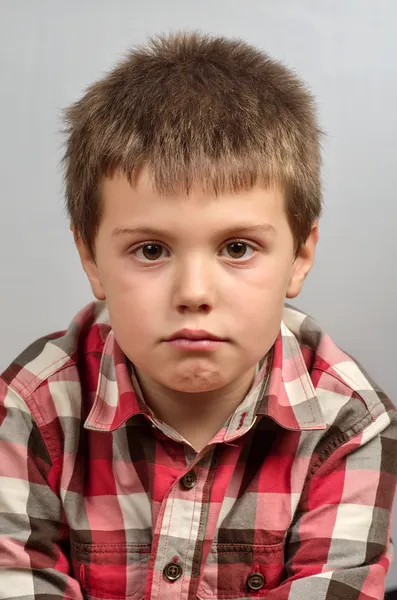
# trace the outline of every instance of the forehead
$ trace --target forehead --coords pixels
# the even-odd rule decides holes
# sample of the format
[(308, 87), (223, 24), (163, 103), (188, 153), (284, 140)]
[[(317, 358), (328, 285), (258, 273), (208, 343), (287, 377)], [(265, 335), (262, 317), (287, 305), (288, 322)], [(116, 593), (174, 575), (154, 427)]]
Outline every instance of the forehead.
[(279, 188), (254, 188), (235, 193), (208, 194), (198, 186), (188, 194), (178, 193), (168, 196), (159, 193), (153, 185), (149, 175), (145, 170), (130, 181), (123, 173), (117, 172), (103, 179), (101, 189), (102, 210), (101, 225), (107, 228), (122, 227), (130, 225), (141, 226), (160, 225), (164, 228), (196, 229), (204, 227), (207, 231), (234, 226), (247, 226), (269, 224), (268, 234), (272, 227), (277, 229), (286, 222), (283, 193)]

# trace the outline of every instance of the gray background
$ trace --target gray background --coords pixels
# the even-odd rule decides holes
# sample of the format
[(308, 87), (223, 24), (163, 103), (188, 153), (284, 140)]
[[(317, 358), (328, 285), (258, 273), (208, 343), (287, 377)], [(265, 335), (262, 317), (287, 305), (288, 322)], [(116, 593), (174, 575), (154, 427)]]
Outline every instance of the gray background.
[[(318, 99), (322, 125), (328, 135), (324, 143), (325, 210), (316, 265), (297, 304), (318, 319), (340, 346), (358, 358), (396, 403), (397, 399), (396, 360), (397, 319), (396, 315), (397, 279), (395, 264), (397, 252), (397, 169), (395, 147), (397, 136), (397, 1), (379, 0), (151, 0), (0, 0), (0, 140), (1, 226), (0, 245), (1, 269), (0, 370), (33, 339), (50, 331), (63, 329), (77, 310), (92, 298), (80, 267), (62, 207), (62, 191), (59, 164), (61, 142), (59, 117), (61, 108), (80, 96), (86, 85), (112, 66), (131, 45), (144, 40), (148, 34), (190, 28), (245, 38), (294, 67), (310, 85)], [(388, 585), (397, 585), (396, 561)], [(393, 532), (397, 541), (397, 515)]]

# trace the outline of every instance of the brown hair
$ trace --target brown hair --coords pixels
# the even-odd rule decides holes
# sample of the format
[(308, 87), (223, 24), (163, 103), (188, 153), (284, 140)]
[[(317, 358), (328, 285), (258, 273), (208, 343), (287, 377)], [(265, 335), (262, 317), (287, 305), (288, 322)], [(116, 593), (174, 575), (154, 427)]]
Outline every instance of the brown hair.
[(152, 38), (147, 45), (131, 51), (126, 58), (103, 78), (90, 86), (82, 98), (65, 110), (66, 149), (64, 159), (67, 210), (77, 233), (94, 253), (94, 243), (101, 216), (100, 190), (102, 178), (119, 169), (131, 180), (133, 170), (144, 166), (150, 170), (156, 190), (168, 196), (182, 191), (188, 193), (195, 184), (213, 194), (248, 190), (255, 186), (279, 185), (285, 194), (286, 212), (298, 249), (305, 241), (315, 220), (321, 213), (320, 148), (320, 135), (313, 98), (299, 78), (282, 64), (242, 41), (204, 35), (192, 32)]

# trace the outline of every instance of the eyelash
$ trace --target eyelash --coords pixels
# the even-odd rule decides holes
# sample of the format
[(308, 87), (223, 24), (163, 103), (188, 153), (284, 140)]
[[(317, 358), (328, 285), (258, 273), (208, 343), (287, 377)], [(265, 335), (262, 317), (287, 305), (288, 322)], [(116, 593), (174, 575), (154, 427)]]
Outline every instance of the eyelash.
[[(139, 250), (147, 246), (153, 245), (158, 246), (165, 248), (165, 247), (162, 243), (154, 241), (145, 241), (147, 242), (141, 243), (137, 246), (132, 247), (129, 251), (129, 254), (133, 255)], [(250, 258), (255, 255), (258, 251), (257, 247), (250, 243), (242, 239), (235, 238), (231, 240), (226, 243), (223, 247), (229, 246), (235, 243), (240, 243), (244, 244), (249, 248), (253, 250), (253, 254)], [(141, 262), (150, 264), (151, 263), (155, 264), (159, 259), (151, 260), (147, 259), (145, 260), (137, 259)], [(234, 259), (237, 262), (242, 262), (245, 260), (249, 260), (245, 257), (238, 259)], [(231, 260), (234, 258), (230, 257)]]

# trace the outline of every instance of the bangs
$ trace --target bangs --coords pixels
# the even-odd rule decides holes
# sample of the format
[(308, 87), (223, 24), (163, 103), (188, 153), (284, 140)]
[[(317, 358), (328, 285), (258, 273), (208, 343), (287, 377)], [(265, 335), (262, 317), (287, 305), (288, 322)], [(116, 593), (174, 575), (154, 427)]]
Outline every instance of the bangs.
[(190, 33), (152, 39), (146, 46), (134, 50), (102, 79), (91, 85), (83, 97), (65, 111), (66, 150), (64, 156), (67, 207), (72, 223), (91, 247), (98, 228), (101, 214), (100, 189), (102, 178), (119, 170), (133, 183), (135, 173), (146, 167), (156, 191), (168, 197), (177, 194), (189, 194), (197, 186), (210, 195), (247, 191), (255, 187), (279, 187), (284, 193), (288, 218), (298, 245), (307, 236), (313, 221), (321, 212), (320, 151), (320, 131), (317, 122), (314, 99), (301, 80), (290, 70), (264, 53), (241, 41)]
[(130, 184), (134, 186), (134, 174), (146, 168), (152, 183), (153, 187), (158, 193), (167, 197), (178, 195), (189, 195), (194, 190), (200, 189), (204, 193), (210, 196), (218, 196), (224, 194), (236, 194), (244, 191), (248, 191), (256, 187), (268, 188), (277, 186), (284, 190), (287, 185), (287, 181), (282, 181), (279, 170), (273, 164), (265, 164), (262, 160), (252, 161), (252, 157), (234, 157), (233, 161), (223, 157), (213, 161), (208, 157), (196, 157), (191, 161), (182, 161), (170, 160), (164, 155), (155, 159), (151, 157), (138, 163), (134, 155), (124, 159), (106, 171), (110, 175), (119, 169), (126, 176)]

